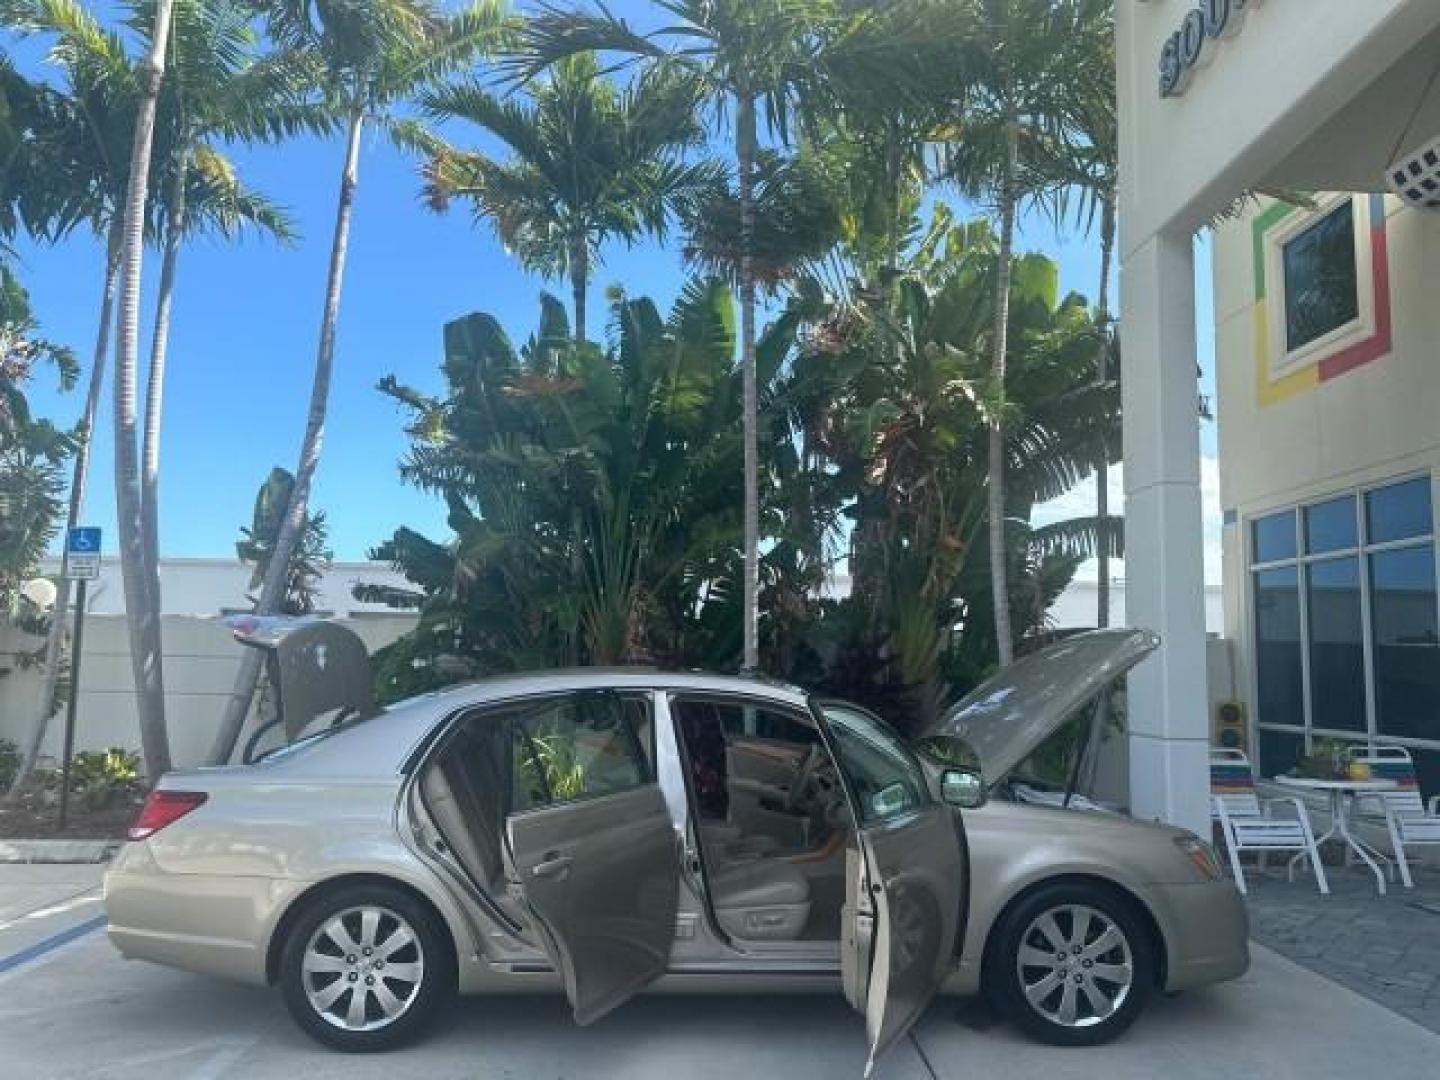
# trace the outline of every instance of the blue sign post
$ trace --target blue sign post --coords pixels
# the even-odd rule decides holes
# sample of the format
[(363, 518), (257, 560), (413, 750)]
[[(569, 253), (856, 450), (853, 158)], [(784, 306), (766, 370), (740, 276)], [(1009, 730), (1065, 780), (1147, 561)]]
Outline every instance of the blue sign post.
[[(59, 830), (63, 835), (68, 823), (68, 807), (75, 727), (78, 703), (87, 589), (88, 582), (100, 577), (102, 533), (100, 527), (71, 527), (67, 532), (63, 570), (66, 578), (77, 582), (75, 626), (62, 761), (62, 778), (59, 808)], [(66, 613), (58, 610), (52, 617), (63, 619)]]

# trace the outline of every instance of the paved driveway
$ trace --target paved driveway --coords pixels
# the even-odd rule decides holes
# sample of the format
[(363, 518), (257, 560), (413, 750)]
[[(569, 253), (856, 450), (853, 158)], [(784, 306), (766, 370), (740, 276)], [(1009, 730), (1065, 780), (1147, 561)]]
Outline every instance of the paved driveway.
[[(93, 869), (0, 867), (0, 1041), (0, 1075), (27, 1079), (61, 1077), (282, 1080), (410, 1076), (467, 1080), (672, 1077), (758, 1080), (859, 1077), (863, 1061), (860, 1023), (837, 998), (641, 998), (589, 1029), (575, 1028), (558, 999), (469, 999), (418, 1047), (394, 1054), (356, 1059), (315, 1047), (292, 1026), (276, 995), (119, 959), (98, 929), (86, 930), (96, 915)], [(1385, 1075), (1428, 1076), (1440, 1054), (1440, 1039), (1404, 1018), (1260, 948), (1251, 974), (1234, 984), (1159, 1001), (1120, 1044), (1091, 1051), (1064, 1051), (1028, 1044), (975, 1009), (949, 1000), (933, 1007), (910, 1038), (884, 1060), (876, 1075), (891, 1080), (1015, 1078), (1138, 1080), (1201, 1078), (1234, 1071), (1235, 1063), (1270, 1080), (1347, 1080), (1372, 1074), (1383, 1056)]]

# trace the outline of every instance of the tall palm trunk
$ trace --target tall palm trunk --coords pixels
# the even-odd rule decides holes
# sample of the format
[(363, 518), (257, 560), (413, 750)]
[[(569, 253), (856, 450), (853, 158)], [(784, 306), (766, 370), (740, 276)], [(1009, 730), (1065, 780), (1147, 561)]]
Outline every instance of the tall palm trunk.
[(993, 306), (992, 357), (992, 409), (988, 434), (988, 501), (990, 564), (995, 629), (1000, 667), (1007, 667), (1013, 662), (1013, 635), (1009, 600), (1005, 519), (1006, 509), (1005, 482), (1006, 448), (1003, 418), (1008, 344), (1008, 326), (1016, 212), (1015, 186), (1018, 162), (1018, 139), (1017, 124), (1013, 116), (1007, 126), (1004, 170), (1000, 191), (1000, 239)]
[(754, 96), (742, 95), (737, 104), (736, 143), (741, 221), (740, 298), (743, 395), (744, 498), (743, 666), (747, 671), (759, 668), (758, 639), (759, 576), (758, 557), (759, 529), (758, 453), (758, 401), (755, 334), (755, 286), (752, 254), (755, 222), (754, 195), (754, 161), (756, 146), (756, 118)]
[[(1106, 335), (1098, 360), (1097, 380), (1103, 382), (1108, 378), (1109, 340), (1109, 282), (1116, 235), (1116, 212), (1114, 191), (1106, 192), (1102, 215), (1101, 276), (1098, 290), (1097, 319)], [(1098, 556), (1097, 627), (1106, 628), (1111, 624), (1111, 578), (1109, 549), (1102, 534)], [(1103, 448), (1096, 463), (1097, 491), (1097, 516), (1103, 529), (1109, 516), (1108, 479), (1108, 455)]]
[[(290, 564), (306, 523), (309, 493), (322, 449), (333, 363), (335, 340), (358, 172), (358, 164), (364, 116), (363, 108), (354, 108), (349, 119), (347, 148), (341, 179), (323, 312), (306, 427), (292, 493), (264, 575), (256, 608), (257, 614), (272, 614), (283, 600)], [(244, 724), (262, 666), (260, 650), (247, 649), (207, 760), (217, 764), (229, 761)]]
[(164, 707), (162, 644), (158, 608), (152, 603), (159, 587), (153, 586), (144, 555), (136, 437), (139, 327), (145, 216), (158, 99), (165, 72), (166, 48), (172, 20), (173, 0), (158, 0), (149, 53), (143, 65), (144, 92), (137, 112), (124, 217), (124, 241), (120, 282), (117, 354), (114, 377), (115, 479), (121, 562), (141, 743), (150, 782), (155, 782), (171, 765)]
[[(107, 231), (104, 283), (90, 377), (81, 424), (84, 435), (74, 458), (66, 521), (67, 530), (81, 524), (88, 479), (90, 456), (109, 349), (117, 287), (122, 233), (122, 219), (116, 214)], [(55, 700), (67, 629), (71, 587), (69, 579), (62, 576), (59, 582), (46, 647), (42, 691), (36, 714), (23, 748), (23, 758), (10, 787), (10, 794), (18, 792), (33, 772), (42, 748), (50, 717), (55, 711)]]
[(156, 611), (160, 610), (158, 563), (159, 558), (158, 505), (160, 436), (169, 334), (178, 257), (182, 242), (186, 211), (186, 172), (189, 162), (188, 151), (181, 151), (166, 196), (167, 214), (162, 262), (146, 392), (141, 459), (142, 539), (150, 584), (154, 590), (153, 604)]
[(570, 272), (573, 302), (574, 324), (574, 341), (579, 342), (587, 341), (587, 301), (589, 270), (589, 247), (587, 239), (583, 236), (572, 242), (570, 257)]

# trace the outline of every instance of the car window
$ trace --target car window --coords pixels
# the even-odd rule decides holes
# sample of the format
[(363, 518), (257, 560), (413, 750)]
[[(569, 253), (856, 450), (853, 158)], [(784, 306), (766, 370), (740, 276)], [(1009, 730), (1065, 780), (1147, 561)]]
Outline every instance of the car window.
[(876, 719), (853, 707), (828, 702), (821, 707), (843, 773), (857, 804), (861, 826), (887, 821), (915, 811), (930, 801), (923, 771), (903, 740)]
[(641, 697), (608, 693), (593, 693), (554, 698), (515, 713), (510, 720), (512, 762), (511, 809), (515, 811), (618, 793), (651, 782), (652, 772), (644, 745), (650, 728), (648, 703)]

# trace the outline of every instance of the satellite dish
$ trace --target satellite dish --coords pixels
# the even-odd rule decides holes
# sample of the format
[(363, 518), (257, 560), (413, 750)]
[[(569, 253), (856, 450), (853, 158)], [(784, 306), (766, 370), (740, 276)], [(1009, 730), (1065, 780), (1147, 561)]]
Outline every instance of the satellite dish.
[(57, 588), (51, 580), (44, 578), (38, 578), (25, 582), (20, 589), (20, 594), (33, 605), (42, 611), (48, 611), (54, 608), (57, 597)]

